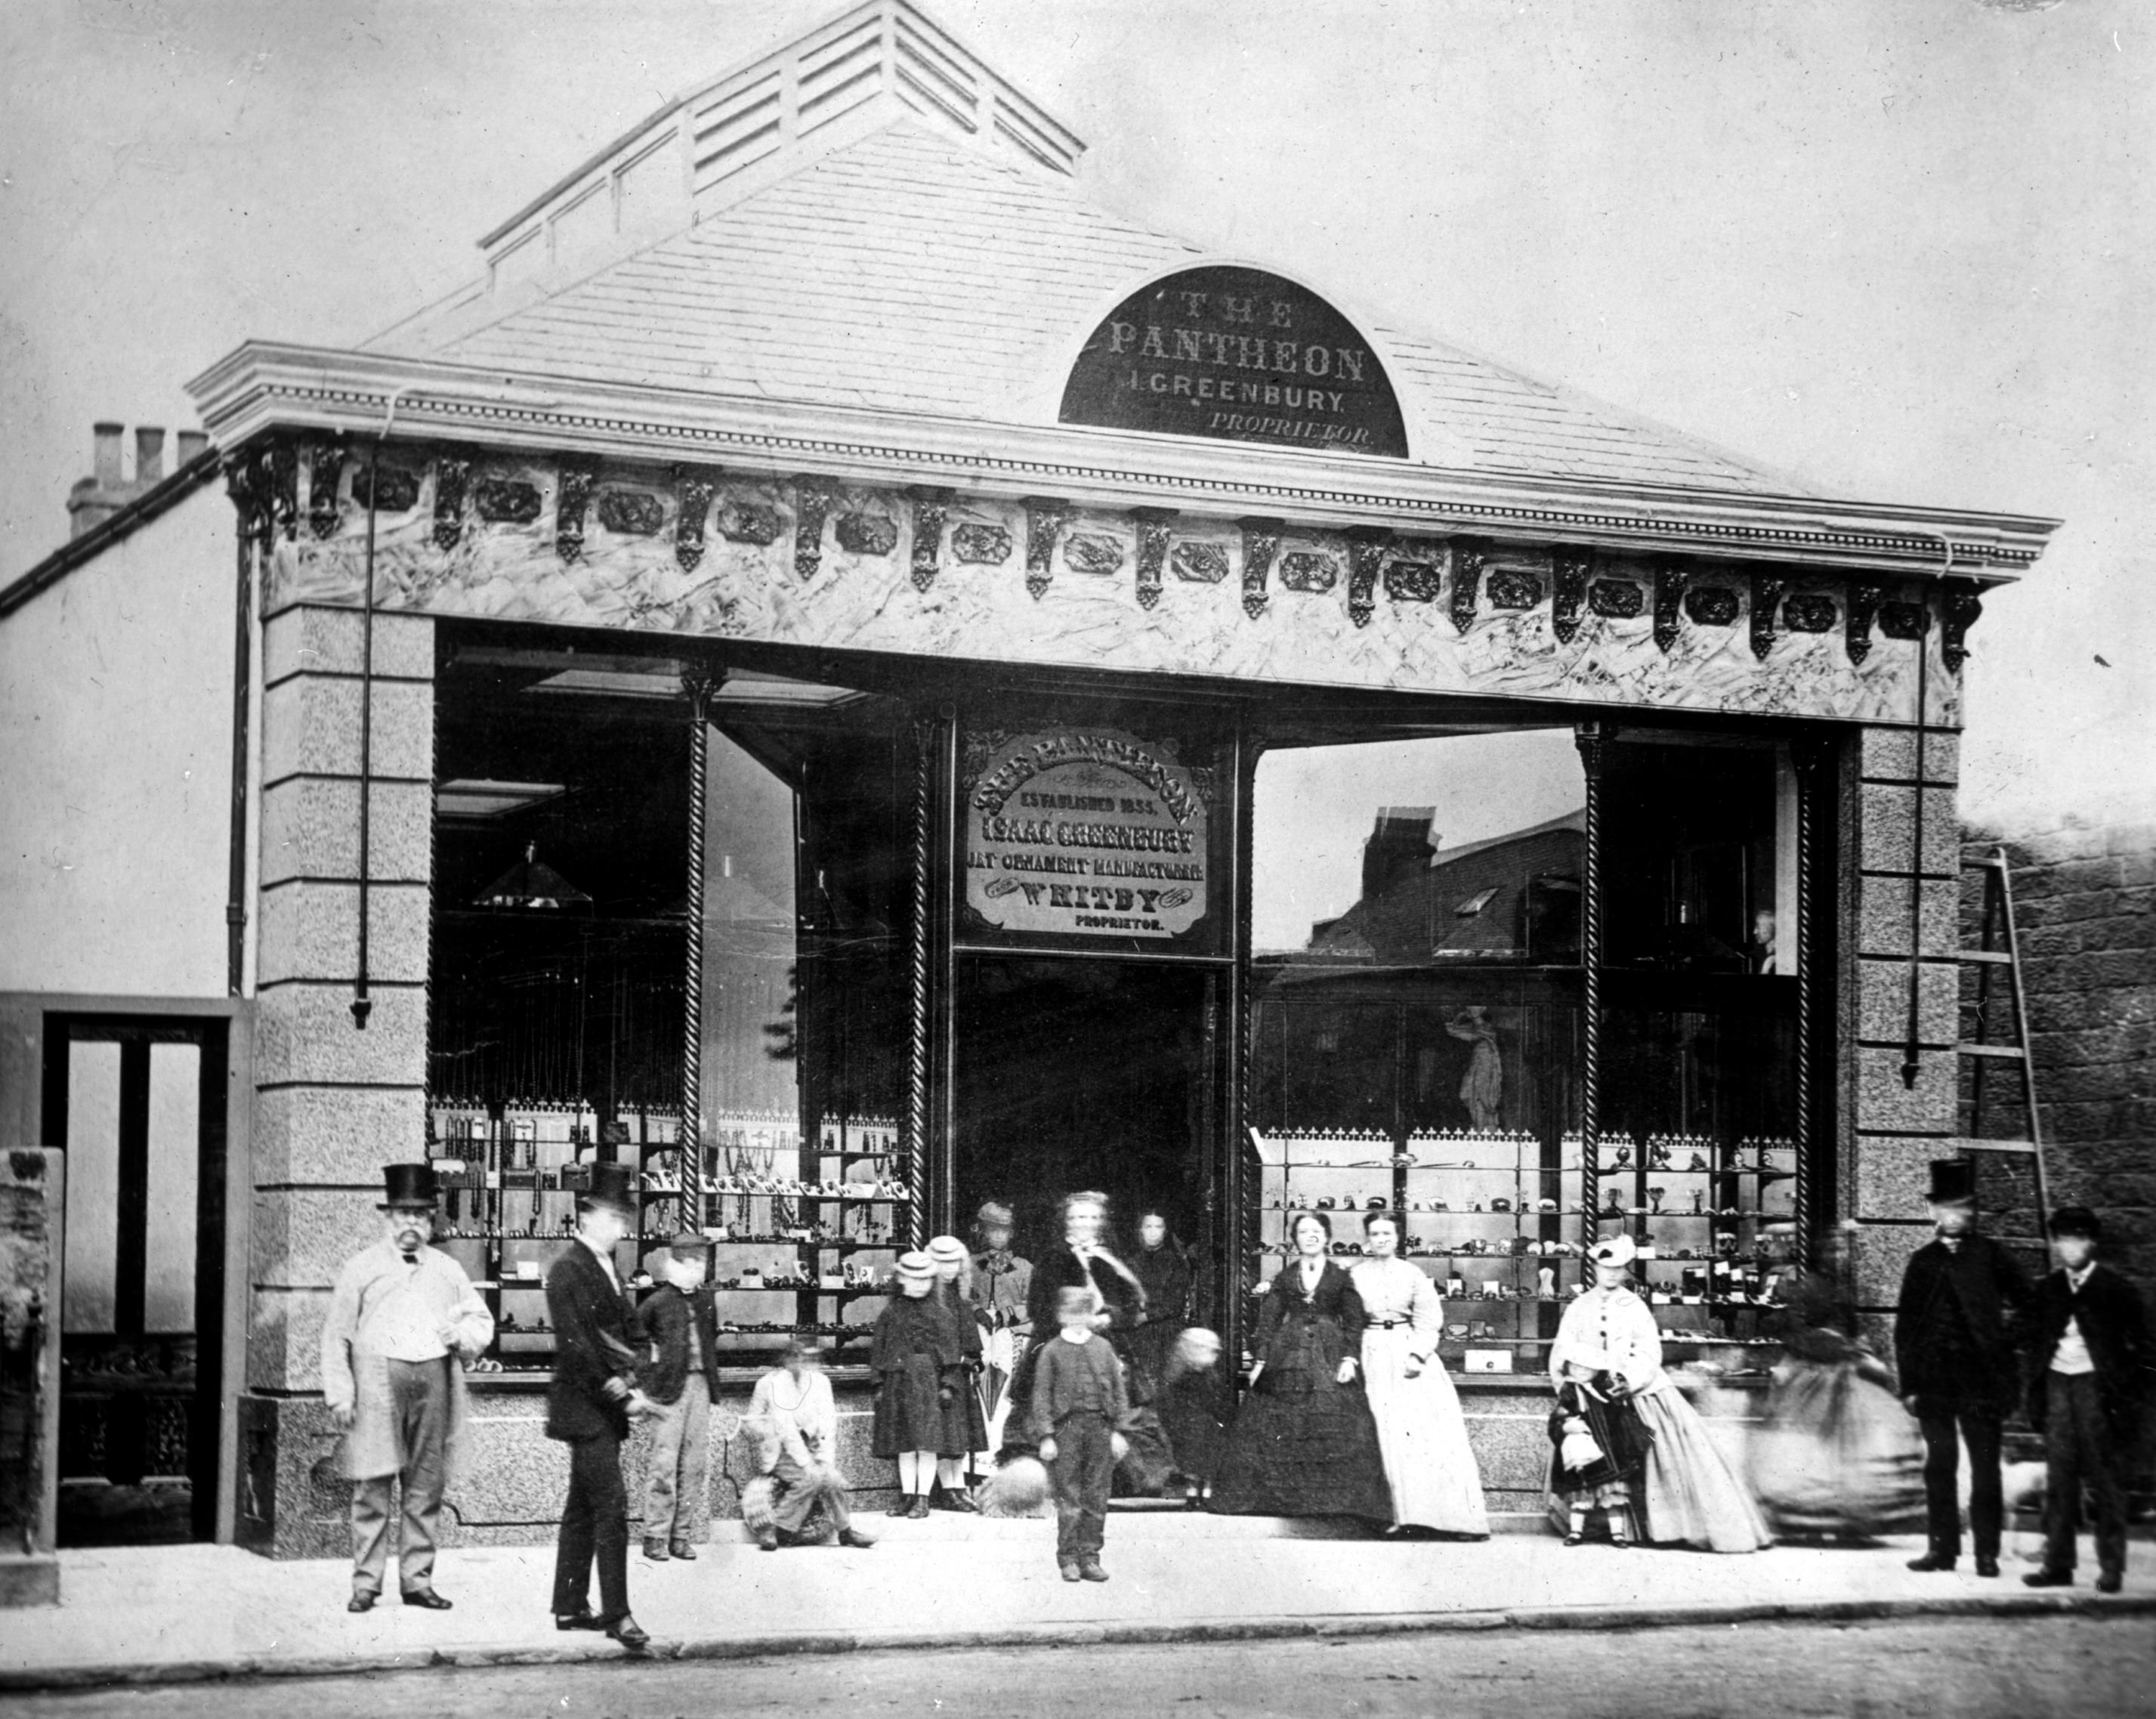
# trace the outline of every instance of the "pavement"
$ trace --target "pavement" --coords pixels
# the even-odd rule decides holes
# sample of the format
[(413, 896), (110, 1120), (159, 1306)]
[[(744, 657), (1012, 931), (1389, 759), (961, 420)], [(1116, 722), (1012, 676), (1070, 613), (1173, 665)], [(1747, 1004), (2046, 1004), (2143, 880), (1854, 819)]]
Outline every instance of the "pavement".
[[(1917, 1575), (1903, 1567), (1921, 1542), (1894, 1540), (1859, 1547), (1783, 1547), (1744, 1557), (1561, 1545), (1555, 1538), (1512, 1534), (1476, 1543), (1327, 1537), (1322, 1527), (1173, 1513), (1116, 1512), (1107, 1527), (1107, 1584), (1063, 1583), (1054, 1563), (1052, 1522), (937, 1516), (924, 1522), (862, 1517), (880, 1542), (867, 1552), (823, 1546), (762, 1553), (726, 1521), (694, 1562), (648, 1563), (631, 1548), (631, 1601), (657, 1657), (737, 1659), (810, 1653), (1379, 1635), (1454, 1630), (1623, 1629), (1795, 1620), (1838, 1622), (1932, 1616), (2156, 1614), (2156, 1570), (2144, 1543), (2121, 1596), (2096, 1597), (2089, 1561), (2074, 1588), (2030, 1590), (2021, 1585), (2034, 1536), (2012, 1536), (2001, 1577), (1978, 1579), (1967, 1559), (1954, 1573)], [(388, 1602), (357, 1617), (345, 1611), (350, 1571), (341, 1561), (273, 1562), (231, 1547), (200, 1546), (64, 1552), (60, 1606), (0, 1613), (0, 1691), (620, 1659), (623, 1650), (599, 1635), (556, 1631), (548, 1610), (552, 1547), (485, 1547), (444, 1552), (434, 1579), (455, 1608), (438, 1613)]]

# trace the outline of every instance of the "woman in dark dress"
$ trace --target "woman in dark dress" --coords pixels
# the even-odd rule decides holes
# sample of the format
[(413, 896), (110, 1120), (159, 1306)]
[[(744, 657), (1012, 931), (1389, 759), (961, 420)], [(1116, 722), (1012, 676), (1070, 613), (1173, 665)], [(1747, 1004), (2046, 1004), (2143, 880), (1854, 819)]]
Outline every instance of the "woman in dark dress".
[[(1040, 1346), (1060, 1337), (1056, 1298), (1064, 1288), (1090, 1289), (1098, 1307), (1092, 1323), (1123, 1361), (1127, 1384), (1132, 1364), (1132, 1341), (1144, 1306), (1144, 1290), (1136, 1274), (1103, 1244), (1107, 1226), (1107, 1202), (1105, 1195), (1091, 1191), (1067, 1194), (1062, 1202), (1065, 1237), (1062, 1245), (1049, 1250), (1034, 1264), (1027, 1299), (1027, 1320), (1033, 1335), (1010, 1384), (1009, 1400), (1020, 1405), (1029, 1401), (1034, 1367)], [(1001, 1460), (1033, 1451), (1033, 1441), (1024, 1429), (1025, 1415), (1013, 1413), (1006, 1422)]]
[(1329, 1222), (1319, 1212), (1302, 1212), (1291, 1221), (1291, 1258), (1261, 1294), (1252, 1341), (1257, 1361), (1232, 1430), (1209, 1507), (1221, 1513), (1291, 1516), (1347, 1516), (1390, 1524), (1394, 1512), (1375, 1423), (1358, 1374), (1365, 1314), (1348, 1273), (1326, 1256), (1331, 1238)]
[(1159, 1390), (1176, 1338), (1189, 1324), (1194, 1276), (1183, 1247), (1171, 1232), (1164, 1215), (1149, 1211), (1140, 1219), (1138, 1250), (1131, 1264), (1146, 1296), (1132, 1338), (1133, 1376), (1131, 1383), (1134, 1402), (1149, 1401)]

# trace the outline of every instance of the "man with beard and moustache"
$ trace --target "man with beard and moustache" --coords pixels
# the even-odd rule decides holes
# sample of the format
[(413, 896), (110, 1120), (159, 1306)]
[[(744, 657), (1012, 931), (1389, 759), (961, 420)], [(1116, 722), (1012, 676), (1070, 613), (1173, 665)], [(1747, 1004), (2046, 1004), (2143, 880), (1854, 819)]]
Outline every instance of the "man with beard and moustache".
[(452, 1603), (434, 1590), (433, 1570), (450, 1449), (464, 1417), (464, 1366), (482, 1353), (493, 1337), (493, 1318), (459, 1264), (428, 1245), (436, 1192), (431, 1164), (386, 1166), (382, 1239), (351, 1258), (340, 1271), (321, 1336), (321, 1372), (326, 1405), (342, 1434), (339, 1465), (355, 1483), (351, 1506), (355, 1560), (350, 1612), (367, 1612), (381, 1594), (393, 1538), (392, 1487), (401, 1487), (400, 1593), (405, 1605), (446, 1611)]
[(1894, 1332), (1899, 1383), (1905, 1405), (1917, 1419), (1926, 1449), (1924, 1473), (1928, 1530), (1927, 1552), (1908, 1567), (1920, 1572), (1952, 1571), (1960, 1553), (1961, 1528), (1957, 1490), (1959, 1442), (1966, 1442), (1970, 1460), (1970, 1526), (1978, 1576), (1997, 1577), (2004, 1516), (2000, 1459), (2003, 1422), (2019, 1398), (2015, 1328), (2030, 1294), (2025, 1276), (2004, 1248), (1975, 1231), (1974, 1166), (1970, 1160), (1934, 1161), (1928, 1197), (1936, 1238), (1912, 1256), (1905, 1269)]

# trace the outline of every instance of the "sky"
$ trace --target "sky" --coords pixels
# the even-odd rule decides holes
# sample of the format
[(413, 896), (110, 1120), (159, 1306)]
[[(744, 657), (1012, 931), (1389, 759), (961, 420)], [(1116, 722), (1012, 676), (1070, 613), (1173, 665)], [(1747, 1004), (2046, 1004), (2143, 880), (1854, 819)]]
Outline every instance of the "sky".
[[(931, 13), (1090, 142), (1089, 193), (1107, 208), (1319, 284), (1345, 301), (1720, 443), (1833, 496), (2033, 513), (2067, 522), (2028, 579), (1992, 597), (1973, 637), (1964, 812), (2017, 832), (2071, 816), (2156, 811), (2156, 607), (2142, 594), (2156, 574), (2156, 14), (2141, 0), (925, 0)], [(92, 421), (192, 425), (183, 382), (249, 337), (335, 345), (360, 340), (473, 273), (478, 236), (677, 91), (834, 13), (827, 0), (347, 0), (334, 8), (265, 0), (14, 0), (0, 9), (0, 581), (22, 572), (64, 539), (66, 488), (89, 471)]]

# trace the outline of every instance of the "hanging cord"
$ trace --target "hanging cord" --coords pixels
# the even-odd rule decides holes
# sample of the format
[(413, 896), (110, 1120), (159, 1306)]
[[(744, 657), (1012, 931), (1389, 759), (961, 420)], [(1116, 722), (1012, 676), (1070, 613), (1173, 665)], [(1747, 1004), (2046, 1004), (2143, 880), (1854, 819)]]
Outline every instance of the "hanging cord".
[[(1930, 651), (1931, 602), (1929, 591), (1920, 589), (1921, 619), (1917, 640), (1918, 654), (1915, 738), (1915, 793), (1911, 867), (1910, 942), (1907, 995), (1907, 1034), (1901, 1073), (1905, 1089), (1914, 1089), (1919, 1070), (1922, 866), (1928, 744), (1928, 664)], [(1938, 534), (1945, 558), (1940, 590), (1953, 571), (1953, 547), (1948, 537)]]
[(373, 1006), (369, 992), (369, 929), (371, 883), (371, 810), (372, 671), (375, 598), (375, 571), (379, 455), (387, 435), (390, 433), (399, 399), (412, 389), (408, 386), (394, 390), (387, 402), (383, 423), (373, 437), (369, 451), (367, 528), (365, 539), (358, 800), (358, 846), (357, 968), (351, 1010), (356, 1030), (365, 1030)]

